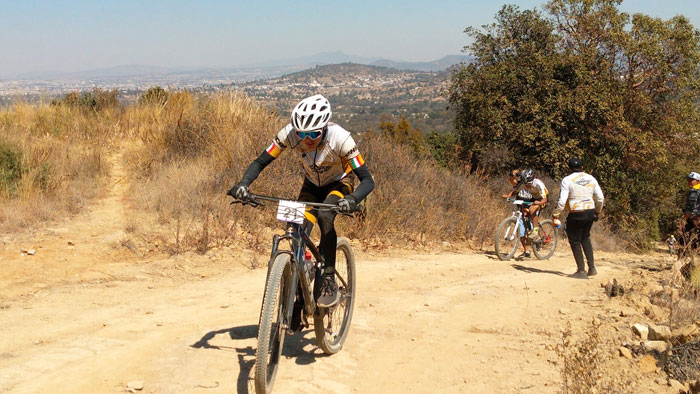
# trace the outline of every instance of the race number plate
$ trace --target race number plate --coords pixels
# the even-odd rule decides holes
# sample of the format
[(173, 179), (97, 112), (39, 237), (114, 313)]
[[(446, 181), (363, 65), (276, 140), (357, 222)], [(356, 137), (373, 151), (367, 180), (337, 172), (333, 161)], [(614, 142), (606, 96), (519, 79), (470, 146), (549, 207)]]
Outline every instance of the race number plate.
[(514, 203), (512, 204), (517, 205), (521, 205), (525, 202), (522, 200), (516, 200), (512, 202)]
[(293, 201), (281, 200), (279, 203), (277, 213), (277, 219), (284, 222), (288, 222), (292, 223), (303, 224), (304, 218), (305, 208), (305, 204)]

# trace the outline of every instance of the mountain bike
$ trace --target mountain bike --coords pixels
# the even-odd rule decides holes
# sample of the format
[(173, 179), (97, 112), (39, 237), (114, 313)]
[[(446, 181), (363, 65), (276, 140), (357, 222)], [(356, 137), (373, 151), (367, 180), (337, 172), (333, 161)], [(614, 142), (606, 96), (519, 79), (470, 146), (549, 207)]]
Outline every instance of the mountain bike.
[(495, 239), (495, 250), (497, 255), (500, 260), (508, 260), (512, 258), (517, 251), (519, 242), (521, 238), (532, 246), (533, 251), (536, 257), (541, 260), (550, 258), (555, 252), (558, 241), (558, 231), (552, 220), (539, 220), (538, 227), (538, 231), (539, 239), (531, 241), (528, 237), (533, 228), (533, 224), (525, 209), (533, 203), (525, 201), (509, 198), (507, 201), (511, 202), (515, 207), (511, 216), (503, 220), (497, 229)]
[[(277, 219), (287, 223), (285, 234), (273, 236), (271, 256), (269, 263), (263, 300), (259, 321), (255, 369), (255, 389), (258, 394), (271, 392), (284, 345), (285, 334), (290, 333), (301, 326), (309, 328), (309, 317), (313, 317), (314, 331), (319, 348), (327, 354), (334, 354), (341, 350), (349, 331), (355, 301), (356, 277), (354, 254), (347, 238), (339, 237), (337, 243), (336, 270), (335, 274), (339, 289), (340, 301), (332, 307), (320, 307), (317, 303), (324, 259), (321, 253), (304, 229), (304, 214), (307, 205), (322, 211), (326, 210), (351, 216), (340, 211), (338, 205), (295, 201), (260, 195), (252, 194), (249, 201), (236, 200), (231, 204), (238, 203), (255, 207), (263, 204), (260, 200), (278, 202)], [(301, 308), (297, 310), (295, 316), (295, 301)], [(281, 246), (284, 241), (287, 245)]]

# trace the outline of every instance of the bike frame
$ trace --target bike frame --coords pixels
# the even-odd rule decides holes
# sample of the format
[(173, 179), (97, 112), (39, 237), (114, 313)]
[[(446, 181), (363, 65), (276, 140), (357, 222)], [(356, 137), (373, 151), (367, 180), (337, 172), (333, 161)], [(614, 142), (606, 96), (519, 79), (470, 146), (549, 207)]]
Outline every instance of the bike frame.
[[(525, 222), (525, 216), (523, 210), (528, 206), (533, 203), (520, 200), (507, 199), (514, 204), (518, 208), (512, 212), (512, 217), (517, 217), (517, 225), (514, 229), (515, 234), (512, 235), (517, 236), (520, 238), (519, 233), (519, 228), (521, 221), (525, 229), (525, 236), (530, 230), (530, 222)], [(507, 239), (512, 240), (511, 234), (506, 234)]]
[[(325, 261), (321, 255), (318, 249), (304, 229), (302, 224), (287, 222), (287, 228), (285, 232), (282, 236), (276, 235), (273, 238), (271, 256), (268, 266), (268, 276), (271, 265), (278, 255), (284, 253), (289, 254), (291, 258), (291, 279), (288, 297), (287, 313), (286, 320), (291, 322), (291, 315), (293, 311), (294, 295), (301, 277), (302, 296), (304, 301), (304, 308), (307, 316), (312, 316), (318, 309), (311, 284), (311, 278), (304, 274), (299, 274), (309, 272), (311, 267), (307, 267), (307, 263), (304, 258), (306, 248), (309, 249), (316, 260), (316, 272), (318, 273)], [(278, 202), (283, 200), (297, 202), (323, 210), (331, 210), (340, 213), (337, 205), (331, 204), (298, 201), (261, 195), (251, 194), (253, 200), (265, 200), (274, 202)], [(290, 245), (290, 249), (279, 249), (280, 242), (285, 240), (289, 241)], [(256, 201), (250, 204), (256, 206), (262, 204)]]
[[(324, 265), (324, 260), (316, 246), (299, 224), (294, 223), (290, 223), (283, 236), (275, 235), (273, 239), (271, 258), (268, 267), (269, 270), (271, 264), (279, 254), (286, 253), (291, 256), (292, 268), (292, 276), (289, 291), (296, 291), (298, 281), (301, 279), (301, 285), (305, 311), (309, 316), (313, 314), (317, 308), (311, 285), (311, 278), (306, 275), (300, 275), (300, 272), (309, 272), (312, 267), (307, 267), (307, 263), (304, 258), (305, 248), (309, 249), (316, 260), (317, 270)], [(290, 249), (279, 249), (280, 242), (286, 240), (290, 242)], [(289, 297), (289, 303), (287, 311), (291, 315), (294, 297)]]

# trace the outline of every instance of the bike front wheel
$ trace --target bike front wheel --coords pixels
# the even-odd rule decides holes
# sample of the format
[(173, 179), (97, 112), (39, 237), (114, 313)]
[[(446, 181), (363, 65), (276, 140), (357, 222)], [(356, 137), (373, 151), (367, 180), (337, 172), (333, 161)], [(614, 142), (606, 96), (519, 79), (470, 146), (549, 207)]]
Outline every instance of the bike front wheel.
[(504, 219), (498, 227), (494, 241), (496, 254), (500, 260), (508, 260), (513, 257), (517, 250), (519, 239), (519, 231), (518, 218), (514, 216)]
[(314, 329), (318, 345), (326, 354), (334, 354), (340, 351), (347, 337), (354, 309), (356, 286), (356, 275), (354, 254), (347, 238), (338, 238), (336, 256), (336, 280), (338, 284), (340, 299), (337, 304), (329, 308), (320, 308), (314, 316)]
[(558, 243), (558, 232), (552, 221), (548, 219), (540, 221), (538, 226), (539, 228), (538, 232), (539, 240), (533, 243), (533, 250), (536, 257), (541, 260), (548, 259), (554, 254)]
[(280, 253), (275, 259), (270, 268), (264, 295), (258, 331), (258, 339), (255, 368), (255, 389), (257, 394), (266, 394), (271, 392), (283, 348), (286, 331), (289, 325), (287, 309), (289, 304), (288, 297), (293, 296), (291, 268), (291, 256), (285, 253)]

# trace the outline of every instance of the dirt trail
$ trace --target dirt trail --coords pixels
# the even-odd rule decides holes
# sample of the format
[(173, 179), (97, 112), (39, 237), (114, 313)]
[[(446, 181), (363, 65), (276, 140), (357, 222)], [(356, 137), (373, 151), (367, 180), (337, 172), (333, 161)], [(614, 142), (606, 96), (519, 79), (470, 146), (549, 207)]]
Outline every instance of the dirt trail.
[[(102, 240), (124, 227), (126, 211), (121, 201), (125, 188), (119, 156), (115, 153), (111, 191), (90, 210), (59, 227), (21, 237), (0, 251), (2, 278), (0, 286), (0, 392), (25, 393), (122, 393), (130, 381), (143, 381), (145, 393), (251, 393), (259, 311), (266, 270), (244, 268), (250, 257), (245, 251), (227, 248), (204, 255), (187, 254), (174, 257), (140, 259)], [(288, 338), (275, 386), (275, 393), (469, 393), (556, 393), (560, 388), (559, 364), (553, 350), (567, 321), (582, 328), (594, 317), (604, 313), (615, 314), (623, 307), (618, 299), (609, 299), (600, 291), (599, 282), (633, 275), (630, 256), (599, 253), (599, 276), (594, 280), (574, 280), (565, 275), (573, 270), (572, 258), (564, 243), (551, 261), (501, 262), (488, 253), (418, 255), (399, 251), (383, 257), (357, 251), (358, 292), (352, 328), (343, 351), (329, 358), (316, 348), (312, 330)], [(33, 239), (41, 246), (35, 256), (19, 256), (18, 247)], [(645, 392), (671, 392), (669, 387), (651, 383)]]
[[(123, 237), (128, 210), (122, 202), (128, 185), (127, 179), (119, 147), (113, 147), (107, 153), (107, 162), (111, 169), (107, 184), (105, 195), (96, 201), (80, 214), (64, 222), (56, 223), (40, 230), (5, 237), (0, 247), (0, 260), (3, 264), (0, 279), (0, 296), (7, 297), (24, 294), (60, 282), (77, 282), (108, 276), (103, 270), (107, 262), (112, 263), (122, 261), (130, 255), (116, 247)], [(21, 252), (33, 250), (37, 253), (32, 256), (27, 255)]]

